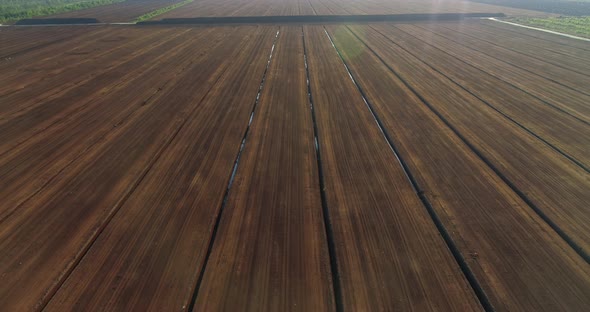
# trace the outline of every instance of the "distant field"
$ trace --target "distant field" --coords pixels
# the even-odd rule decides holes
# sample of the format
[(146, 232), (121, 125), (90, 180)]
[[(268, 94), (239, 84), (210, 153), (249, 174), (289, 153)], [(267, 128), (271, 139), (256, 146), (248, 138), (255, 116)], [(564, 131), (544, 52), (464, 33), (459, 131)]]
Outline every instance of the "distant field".
[(542, 12), (472, 2), (461, 0), (441, 0), (437, 1), (431, 0), (373, 0), (369, 1), (361, 0), (335, 0), (331, 1), (321, 0), (261, 0), (239, 1), (199, 0), (186, 5), (179, 9), (173, 10), (156, 18), (170, 18), (216, 17), (223, 16), (279, 16), (302, 15), (360, 15), (383, 14), (406, 14), (425, 13), (429, 14), (448, 13), (496, 13), (501, 12), (509, 16), (520, 16), (543, 17), (548, 15)]
[(195, 0), (184, 0), (184, 1), (167, 6), (147, 13), (139, 17), (134, 21), (138, 22), (148, 20), (161, 15), (167, 12), (178, 8), (194, 1)]
[(77, 10), (125, 1), (123, 0), (0, 0), (0, 23), (3, 23), (7, 21), (16, 20), (37, 16), (47, 15)]
[(578, 35), (583, 37), (590, 38), (590, 16), (583, 17), (566, 17), (544, 18), (512, 18), (508, 21), (527, 25), (561, 32), (574, 35)]
[(181, 5), (191, 1), (173, 0), (125, 0), (125, 1), (103, 6), (75, 11), (67, 12), (50, 16), (53, 18), (95, 18), (102, 22), (130, 22), (148, 19), (172, 9), (178, 8)]
[(429, 0), (378, 0), (370, 1), (361, 5), (355, 1), (338, 0), (334, 1), (306, 0), (255, 0), (239, 2), (212, 0), (187, 1), (179, 0), (26, 0), (0, 0), (0, 23), (34, 17), (69, 18), (95, 18), (102, 22), (126, 22), (165, 18), (184, 18), (210, 16), (247, 16), (270, 15), (343, 15), (429, 13), (472, 13), (476, 12), (495, 13), (502, 12), (509, 16), (524, 16), (541, 17), (547, 15), (539, 11), (533, 11), (458, 0), (435, 1)]
[(516, 8), (539, 11), (557, 14), (575, 16), (585, 16), (590, 15), (590, 0), (578, 0), (574, 1), (562, 0), (471, 0), (471, 2), (475, 2), (496, 5)]

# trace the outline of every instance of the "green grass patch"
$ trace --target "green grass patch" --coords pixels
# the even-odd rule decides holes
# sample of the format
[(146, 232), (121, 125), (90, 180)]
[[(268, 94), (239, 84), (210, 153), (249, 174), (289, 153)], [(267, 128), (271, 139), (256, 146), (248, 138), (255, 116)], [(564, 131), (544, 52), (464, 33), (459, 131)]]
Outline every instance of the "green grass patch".
[(511, 18), (507, 20), (516, 23), (545, 29), (588, 38), (590, 38), (590, 16), (583, 16), (581, 17), (562, 17), (540, 18)]
[(39, 16), (50, 15), (70, 11), (78, 10), (125, 1), (126, 0), (0, 0), (0, 23), (12, 22), (17, 20)]
[(194, 1), (195, 0), (186, 0), (181, 2), (162, 8), (161, 8), (145, 14), (139, 17), (135, 20), (135, 22), (139, 22), (149, 20), (157, 16), (185, 5)]

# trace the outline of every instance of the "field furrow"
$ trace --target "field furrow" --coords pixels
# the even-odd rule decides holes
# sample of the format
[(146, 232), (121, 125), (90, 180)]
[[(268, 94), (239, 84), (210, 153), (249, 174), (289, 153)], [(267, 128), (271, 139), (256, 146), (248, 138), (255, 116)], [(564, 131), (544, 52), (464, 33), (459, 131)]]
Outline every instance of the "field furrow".
[[(579, 40), (572, 40), (569, 38), (536, 30), (528, 29), (485, 20), (481, 20), (475, 25), (477, 29), (490, 33), (496, 33), (508, 42), (538, 48), (538, 49), (552, 51), (574, 59), (581, 59), (587, 61), (587, 54), (590, 50), (590, 42)], [(502, 26), (509, 26), (507, 29)]]
[(392, 72), (344, 26), (330, 26), (329, 31), (337, 47), (397, 150), (450, 237), (456, 246), (495, 310), (524, 310), (531, 309), (536, 311), (581, 310), (590, 303), (584, 293), (590, 292), (590, 271), (586, 262), (569, 246), (457, 136)]
[[(142, 111), (143, 118), (137, 118), (118, 127), (103, 138), (100, 145), (96, 145), (62, 171), (0, 224), (0, 266), (4, 268), (3, 285), (0, 289), (0, 302), (5, 308), (17, 310), (42, 307), (57, 289), (106, 225), (176, 135), (190, 113), (198, 108), (194, 103), (199, 103), (230, 62), (226, 57), (240, 48), (240, 43), (247, 39), (246, 32), (233, 32), (227, 29), (220, 29), (210, 36), (209, 43), (226, 36), (231, 35), (206, 57), (192, 54), (196, 62), (183, 72), (183, 78), (157, 100)], [(28, 274), (32, 269), (44, 273), (35, 275)], [(83, 141), (85, 137), (75, 137)]]
[[(465, 63), (460, 59), (448, 54), (436, 47), (427, 43), (397, 27), (383, 27), (375, 26), (375, 29), (394, 40), (397, 46), (418, 58), (421, 62), (449, 79), (481, 100), (482, 105), (488, 105), (499, 113), (549, 144), (587, 170), (590, 166), (590, 124), (575, 118), (533, 97), (527, 93), (477, 68)], [(548, 118), (552, 123), (547, 123)]]
[(277, 42), (260, 97), (229, 194), (207, 264), (194, 309), (198, 311), (229, 310), (253, 311), (318, 310), (334, 310), (334, 301), (320, 194), (318, 171), (314, 147), (314, 136), (311, 112), (308, 99), (303, 44), (300, 27), (281, 27)]
[(0, 39), (2, 44), (0, 46), (0, 66), (4, 66), (15, 57), (22, 54), (59, 43), (82, 35), (93, 30), (93, 27), (82, 27), (74, 29), (69, 29), (69, 31), (63, 31), (66, 27), (60, 28), (53, 28), (38, 29), (22, 28), (16, 29), (0, 28)]
[(491, 108), (481, 104), (480, 100), (459, 87), (440, 74), (423, 64), (415, 57), (393, 43), (397, 38), (388, 38), (367, 26), (350, 26), (354, 33), (373, 50), (378, 51), (378, 55), (430, 106), (435, 113), (441, 116), (491, 166), (541, 214), (583, 254), (587, 254), (590, 249), (590, 214), (586, 208), (586, 203), (590, 201), (590, 181), (588, 173), (549, 146), (499, 114)]
[(459, 267), (404, 172), (355, 86), (321, 26), (306, 26), (304, 34), (313, 108), (317, 125), (319, 146), (322, 163), (327, 209), (331, 223), (343, 307), (354, 310), (382, 310), (405, 309), (458, 311), (479, 310), (479, 305)]
[[(228, 63), (215, 84), (202, 101), (195, 98), (189, 102), (191, 110), (186, 117), (186, 122), (141, 182), (109, 223), (77, 267), (49, 304), (48, 310), (62, 311), (74, 308), (93, 309), (100, 307), (125, 311), (133, 307), (146, 310), (188, 309), (206, 253), (211, 234), (232, 170), (232, 166), (248, 121), (268, 56), (258, 52), (263, 50), (270, 51), (276, 28), (269, 27), (261, 29), (248, 29), (250, 33), (242, 38), (239, 50), (229, 50), (222, 54)], [(177, 91), (191, 96), (191, 87)], [(96, 279), (100, 279), (100, 286), (96, 285)], [(243, 34), (243, 29), (235, 35)], [(233, 94), (229, 98), (223, 94)]]
[[(1, 97), (4, 105), (0, 105), (1, 114), (0, 125), (3, 135), (3, 143), (8, 145), (19, 139), (20, 135), (15, 135), (15, 129), (26, 130), (34, 129), (41, 122), (47, 122), (49, 117), (54, 118), (68, 114), (69, 110), (83, 108), (86, 101), (103, 96), (122, 86), (124, 82), (134, 78), (133, 74), (153, 64), (146, 64), (142, 57), (152, 57), (164, 54), (166, 46), (174, 42), (183, 31), (177, 31), (176, 33), (162, 40), (158, 40), (148, 47), (143, 49), (124, 45), (104, 54), (100, 53), (97, 58), (86, 63), (81, 61), (80, 66), (65, 70), (59, 69), (54, 73), (47, 73), (39, 77), (40, 81), (30, 83), (26, 86), (19, 86), (15, 92)], [(154, 41), (155, 37), (147, 37), (143, 43)], [(141, 46), (142, 42), (137, 42)]]
[(493, 21), (484, 21), (486, 20), (480, 22), (489, 28), (501, 33), (511, 36), (516, 36), (530, 43), (536, 43), (547, 46), (547, 45), (554, 46), (574, 47), (586, 51), (590, 51), (590, 43), (578, 40), (572, 40), (568, 38), (540, 31), (523, 28)]
[(400, 25), (399, 28), (421, 38), (436, 47), (463, 60), (469, 64), (485, 71), (547, 102), (551, 105), (564, 109), (573, 114), (582, 115), (589, 115), (590, 108), (586, 105), (590, 99), (590, 91), (588, 87), (590, 83), (590, 78), (585, 76), (509, 50), (503, 49), (483, 41), (463, 36), (456, 32), (432, 26), (422, 25)]
[[(107, 134), (117, 131), (123, 124), (138, 118), (144, 118), (150, 107), (160, 96), (167, 93), (183, 76), (183, 72), (191, 63), (199, 60), (195, 59), (189, 47), (211, 42), (210, 29), (193, 35), (189, 33), (173, 42), (180, 53), (171, 54), (161, 53), (171, 48), (166, 46), (162, 51), (155, 50), (135, 60), (137, 65), (140, 61), (145, 66), (136, 66), (134, 71), (129, 68), (129, 74), (134, 77), (127, 82), (119, 82), (118, 89), (109, 94), (101, 94), (95, 97), (87, 97), (89, 103), (80, 102), (75, 99), (68, 102), (72, 107), (71, 111), (45, 111), (44, 115), (37, 114), (24, 116), (33, 118), (17, 124), (23, 126), (5, 130), (6, 138), (17, 137), (23, 133), (22, 141), (9, 141), (1, 147), (7, 151), (0, 156), (0, 194), (5, 200), (4, 208), (9, 210), (0, 209), (0, 219), (11, 213), (23, 201), (42, 188), (69, 164), (95, 145), (101, 142)], [(7, 143), (13, 143), (14, 148), (10, 149)], [(155, 61), (145, 63), (146, 58)], [(201, 62), (206, 58), (205, 53), (201, 58)], [(35, 125), (33, 121), (43, 122)], [(57, 103), (48, 107), (57, 106)]]
[[(495, 21), (557, 15), (484, 3), (528, 2), (529, 8), (547, 9), (533, 0), (325, 0), (128, 0), (65, 13), (52, 13), (109, 2), (104, 0), (0, 0), (0, 21), (41, 14), (54, 14), (0, 27), (0, 310), (14, 311), (586, 311), (590, 303), (590, 43), (574, 37), (528, 29)], [(577, 4), (561, 2), (555, 5), (572, 8)]]
[(569, 57), (565, 57), (560, 53), (549, 50), (536, 48), (526, 44), (526, 41), (519, 41), (515, 44), (512, 42), (504, 43), (511, 40), (511, 35), (504, 35), (500, 33), (492, 33), (485, 31), (485, 28), (476, 24), (446, 24), (441, 28), (449, 29), (471, 38), (477, 39), (488, 43), (496, 45), (510, 51), (516, 52), (529, 57), (566, 69), (585, 76), (590, 76), (590, 59), (586, 58), (582, 59)]

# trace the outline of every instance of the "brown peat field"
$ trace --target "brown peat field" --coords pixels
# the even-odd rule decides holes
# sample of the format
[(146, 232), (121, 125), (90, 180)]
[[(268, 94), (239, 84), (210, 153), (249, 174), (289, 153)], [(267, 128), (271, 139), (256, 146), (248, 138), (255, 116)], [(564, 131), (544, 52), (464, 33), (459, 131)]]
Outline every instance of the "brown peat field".
[[(184, 18), (183, 24), (2, 26), (0, 34), (0, 311), (590, 311), (590, 42), (479, 18), (440, 19), (440, 13), (502, 13), (508, 16), (542, 16), (546, 13), (454, 0), (253, 0), (197, 0), (157, 16), (153, 20)], [(144, 14), (181, 1), (133, 0), (49, 17), (54, 18), (95, 18), (102, 22), (129, 22)], [(422, 14), (401, 22), (306, 22), (311, 15), (357, 16)], [(192, 24), (190, 18), (221, 17), (230, 23)], [(280, 16), (302, 15), (302, 19), (280, 22)], [(233, 17), (254, 17), (247, 22), (231, 23)]]

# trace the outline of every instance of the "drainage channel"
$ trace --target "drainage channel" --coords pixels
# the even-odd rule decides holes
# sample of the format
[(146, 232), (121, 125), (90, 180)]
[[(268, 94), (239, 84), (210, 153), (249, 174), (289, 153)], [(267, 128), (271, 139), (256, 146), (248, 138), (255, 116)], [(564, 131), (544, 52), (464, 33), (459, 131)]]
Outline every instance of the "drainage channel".
[(14, 24), (10, 25), (0, 24), (0, 27), (13, 28), (20, 28), (43, 27), (67, 27), (90, 26), (123, 26), (136, 25), (136, 22), (115, 22), (113, 23), (79, 23), (69, 24), (63, 23), (65, 24), (46, 24), (16, 25)]
[(280, 27), (276, 32), (266, 66), (264, 70), (255, 101), (252, 108), (248, 123), (241, 142), (239, 150), (236, 156), (229, 181), (225, 191), (219, 211), (217, 215), (203, 264), (195, 287), (193, 293), (188, 311), (192, 312), (201, 286), (209, 259), (211, 255), (216, 236), (224, 209), (225, 209), (238, 167), (241, 155), (245, 146), (256, 109), (259, 103), (259, 99), (265, 83), (267, 73), (270, 65), (277, 40), (280, 33)]
[(333, 230), (329, 212), (325, 190), (325, 183), (321, 157), (321, 152), (318, 138), (319, 134), (318, 130), (316, 117), (313, 102), (313, 98), (311, 90), (309, 70), (307, 60), (307, 51), (304, 33), (302, 26), (302, 36), (304, 52), (304, 59), (307, 81), (307, 87), (308, 97), (312, 118), (314, 134), (314, 140), (318, 172), (321, 199), (324, 225), (328, 246), (330, 264), (336, 307), (336, 311), (341, 312), (344, 310), (343, 305), (341, 284), (340, 283), (340, 277), (336, 255)]
[(324, 27), (324, 31), (342, 62), (349, 76), (359, 92), (368, 109), (372, 115), (379, 129), (388, 143), (390, 148), (400, 164), (413, 189), (420, 199), (451, 252), (460, 268), (480, 302), (485, 311), (495, 311), (487, 296), (456, 245), (431, 204), (428, 199), (424, 194), (424, 190), (420, 187), (406, 163), (400, 154), (392, 139), (386, 131), (380, 119), (374, 110), (372, 105), (368, 100), (365, 93), (355, 79), (346, 62), (338, 49), (335, 45), (330, 35)]
[[(62, 279), (57, 282), (52, 289), (48, 292), (47, 297), (41, 305), (40, 310), (44, 310), (51, 300), (66, 281), (75, 269), (84, 258), (112, 220), (143, 181), (156, 163), (165, 152), (188, 122), (190, 118), (197, 110), (198, 104), (193, 109), (189, 111), (178, 127), (164, 143), (155, 153), (146, 166), (140, 173), (139, 177), (134, 181), (129, 189), (121, 198), (114, 208), (109, 214), (104, 222), (97, 231), (88, 244), (83, 247), (82, 251), (77, 259), (75, 259), (71, 267), (63, 274)], [(226, 71), (228, 67), (225, 67), (216, 79), (212, 85), (215, 85)], [(204, 99), (213, 88), (211, 86), (202, 99)], [(68, 165), (74, 162), (76, 159), (71, 162)], [(60, 172), (66, 169), (64, 167)], [(180, 72), (184, 71), (185, 67)], [(30, 196), (27, 200), (31, 198)]]
[(521, 191), (488, 159), (472, 144), (437, 110), (399, 74), (381, 58), (381, 56), (368, 45), (354, 32), (349, 27), (348, 30), (374, 54), (388, 70), (396, 76), (413, 94), (417, 96), (426, 107), (431, 111), (465, 144), (505, 183), (540, 217), (572, 248), (588, 263), (590, 263), (590, 255), (570, 237), (539, 208)]
[[(434, 71), (438, 73), (466, 92), (473, 96), (492, 109), (537, 139), (541, 141), (566, 158), (590, 174), (590, 169), (582, 163), (572, 156), (571, 156), (553, 144), (549, 142), (522, 124), (475, 93), (468, 89), (440, 70), (420, 58), (399, 44), (390, 40), (394, 44), (427, 66)], [(549, 104), (543, 100), (511, 84), (506, 82), (507, 84), (516, 88), (550, 106), (553, 107), (553, 105)], [(480, 71), (485, 74), (489, 75), (488, 73), (460, 59), (456, 58), (459, 61)], [(569, 116), (588, 125), (588, 122), (570, 114), (566, 113)], [(381, 35), (385, 38), (387, 38), (387, 36), (378, 30), (371, 26), (373, 30)], [(436, 47), (429, 44), (429, 45), (454, 58), (455, 57)], [(418, 40), (422, 41), (421, 39), (401, 30), (401, 31)]]

